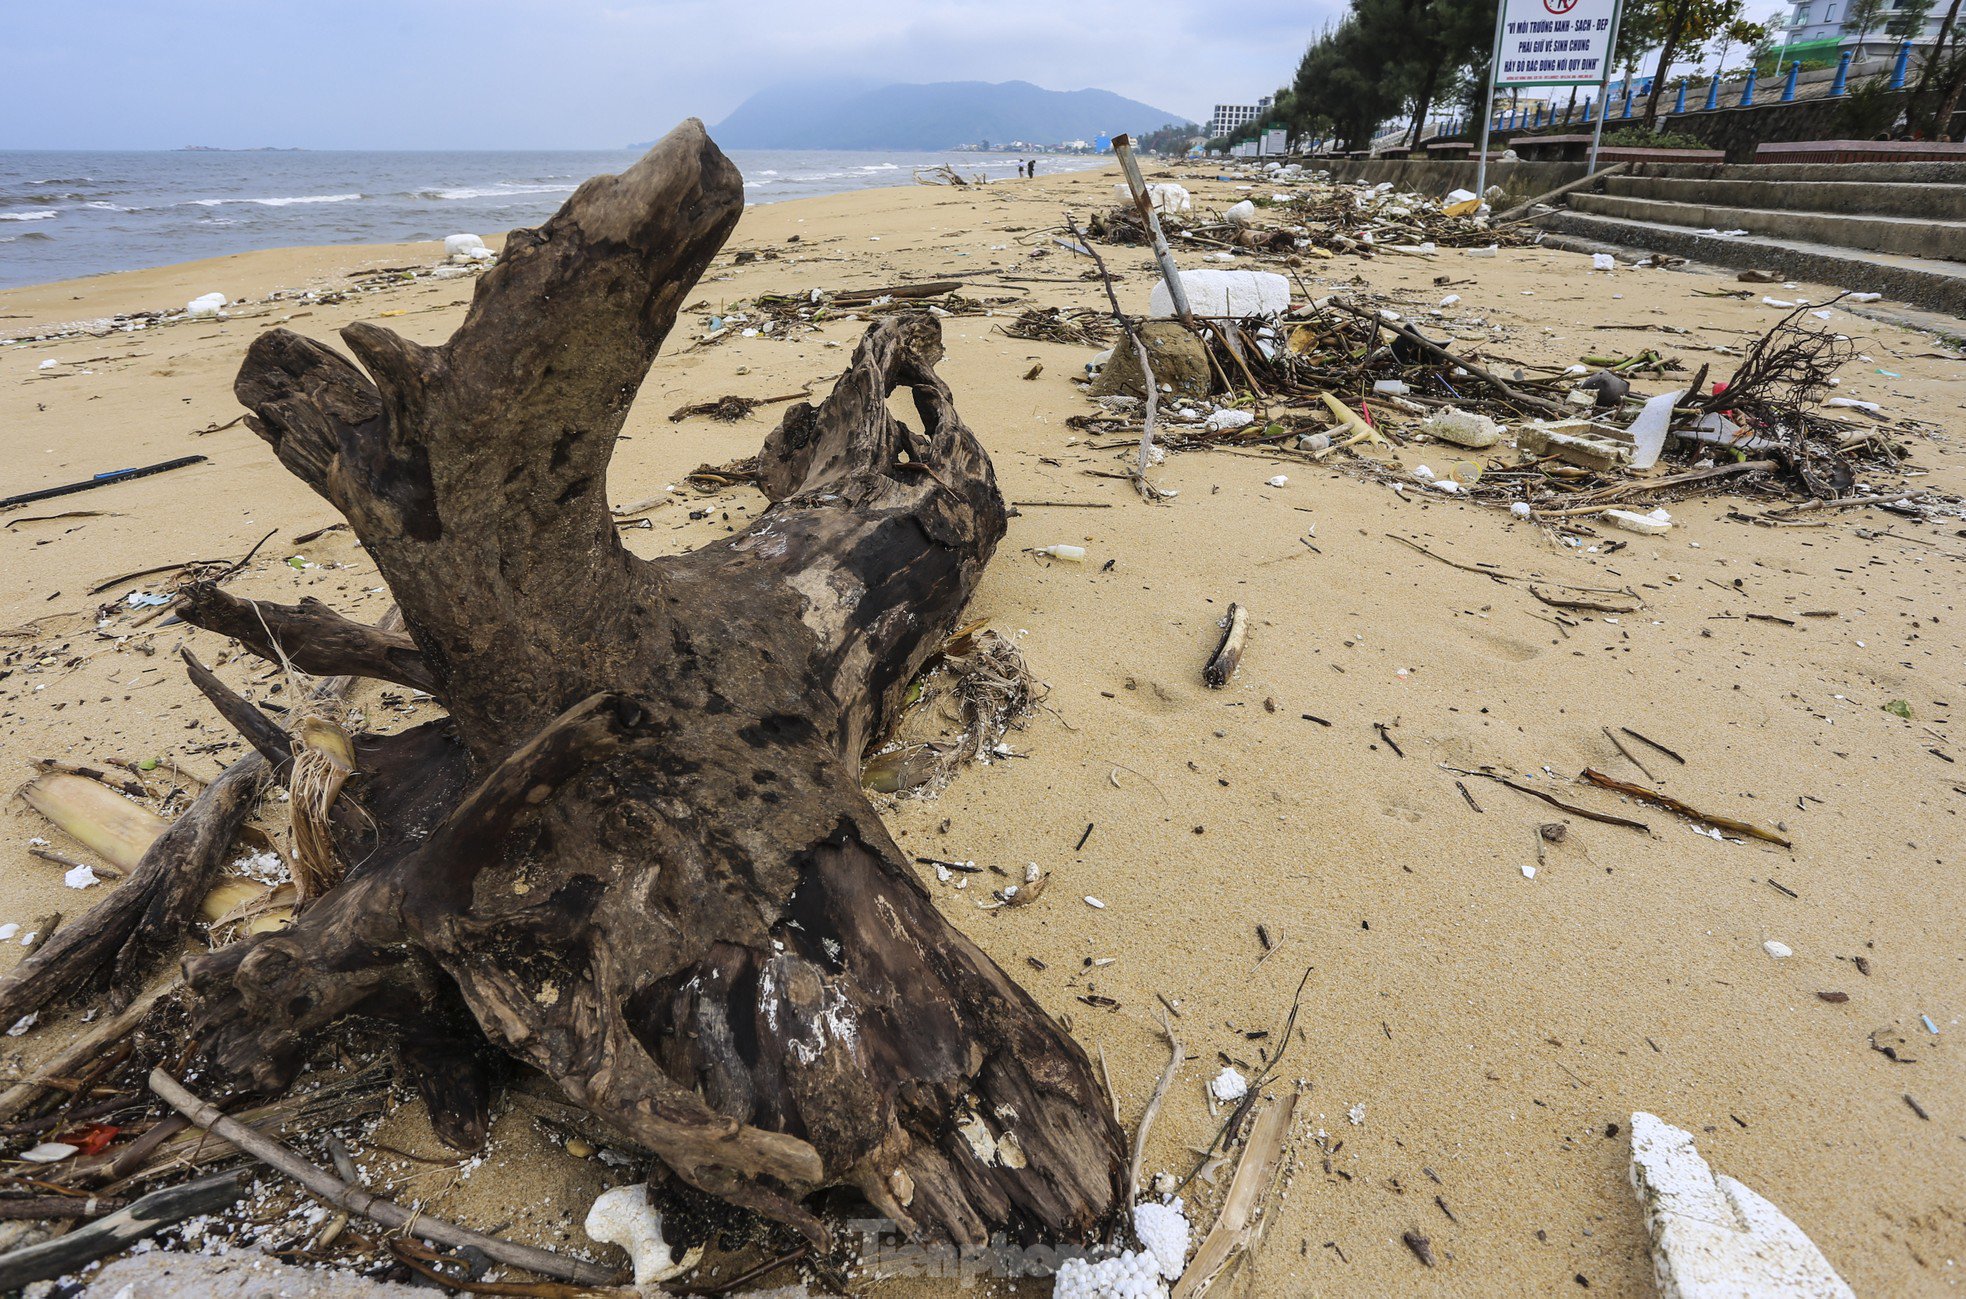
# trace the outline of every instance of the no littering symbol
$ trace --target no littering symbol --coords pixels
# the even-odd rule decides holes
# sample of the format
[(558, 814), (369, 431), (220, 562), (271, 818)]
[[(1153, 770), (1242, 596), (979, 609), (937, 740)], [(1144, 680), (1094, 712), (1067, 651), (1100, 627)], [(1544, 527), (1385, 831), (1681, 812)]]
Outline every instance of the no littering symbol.
[(1575, 6), (1578, 0), (1542, 0), (1547, 11), (1555, 15), (1568, 14)]

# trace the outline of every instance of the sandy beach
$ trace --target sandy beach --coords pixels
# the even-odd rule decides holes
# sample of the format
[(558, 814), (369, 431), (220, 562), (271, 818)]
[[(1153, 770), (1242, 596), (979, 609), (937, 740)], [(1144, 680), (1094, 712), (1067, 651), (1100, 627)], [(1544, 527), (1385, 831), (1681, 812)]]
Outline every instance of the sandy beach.
[[(944, 375), (1018, 510), (972, 610), (1017, 644), (1051, 693), (1005, 758), (965, 770), (934, 798), (896, 801), (888, 820), (909, 853), (1054, 874), (1033, 906), (984, 911), (978, 891), (928, 879), (945, 912), (1105, 1063), (1129, 1132), (1164, 1066), (1163, 1004), (1191, 1055), (1154, 1128), (1147, 1167), (1185, 1177), (1216, 1132), (1203, 1084), (1227, 1063), (1308, 1087), (1282, 1198), (1231, 1294), (1652, 1294), (1645, 1230), (1628, 1178), (1630, 1115), (1646, 1110), (1693, 1132), (1710, 1163), (1779, 1204), (1861, 1295), (1954, 1293), (1966, 1258), (1966, 1084), (1955, 1039), (1966, 1026), (1960, 706), (1966, 523), (1923, 524), (1864, 509), (1798, 516), (1806, 526), (1755, 526), (1725, 493), (1677, 504), (1666, 536), (1610, 533), (1575, 548), (1501, 510), (1254, 451), (1172, 453), (1153, 477), (1179, 495), (1154, 507), (1112, 476), (1125, 451), (1091, 449), (1066, 420), (1094, 409), (1074, 382), (1093, 349), (1012, 339), (997, 329), (1026, 305), (1104, 308), (1102, 288), (1043, 230), (1111, 203), (1113, 172), (968, 187), (901, 187), (753, 207), (700, 285), (640, 394), (609, 480), (616, 501), (678, 493), (624, 539), (639, 554), (677, 552), (742, 526), (765, 506), (749, 486), (700, 497), (682, 476), (755, 453), (781, 406), (730, 423), (669, 413), (727, 395), (824, 394), (864, 325), (695, 345), (707, 317), (758, 295), (957, 278), (995, 314), (946, 318)], [(278, 324), (324, 340), (359, 319), (435, 344), (456, 328), (473, 287), (469, 277), (236, 309), (230, 318), (0, 347), (0, 496), (195, 453), (206, 463), (0, 513), (0, 769), (25, 780), (33, 759), (158, 759), (208, 778), (241, 749), (177, 665), (181, 643), (255, 697), (277, 678), (221, 640), (127, 602), (156, 566), (255, 555), (227, 589), (288, 602), (308, 594), (371, 621), (391, 603), (364, 554), (339, 522), (242, 424), (230, 382), (251, 339)], [(1784, 314), (1762, 302), (1697, 296), (1733, 280), (1697, 270), (1591, 270), (1587, 254), (1523, 247), (1489, 258), (1333, 258), (1300, 272), (1318, 293), (1344, 287), (1413, 316), (1458, 293), (1492, 364), (1570, 364), (1586, 353), (1651, 346), (1724, 379), (1738, 350)], [(526, 1115), (502, 1108), (483, 1162), (456, 1163), (404, 1091), (376, 1138), (441, 1164), (368, 1153), (373, 1183), (434, 1212), (556, 1248), (587, 1247), (578, 1222), (614, 1170), (568, 1153)], [(288, 249), (0, 292), (0, 337), (225, 294), (349, 286), (360, 274), (439, 262), (438, 244)], [(1966, 493), (1966, 369), (1932, 331), (1835, 309), (1833, 325), (1863, 342), (1838, 391), (1943, 430), (1907, 432), (1914, 489)], [(46, 823), (13, 798), (0, 811), (0, 923), (79, 913), (94, 899), (27, 850)], [(1571, 780), (1588, 766), (1784, 834), (1794, 846), (1710, 835), (1672, 814)], [(1452, 565), (1639, 593), (1641, 611), (1556, 618), (1526, 588)], [(1249, 650), (1225, 691), (1199, 679), (1231, 601), (1250, 610)], [(1129, 310), (1144, 311), (1154, 273), (1145, 248), (1103, 248)], [(1646, 831), (1583, 820), (1469, 771), (1487, 766)], [(377, 726), (434, 714), (371, 683), (355, 697)], [(1243, 192), (1181, 166), (1198, 203), (1221, 207)], [(0, 1057), (32, 1060), (61, 1029), (45, 1022)], [(1871, 1049), (1875, 1029), (1911, 1035), (1915, 1063)], [(1185, 1192), (1205, 1223), (1223, 1190), (1220, 1177)], [(1605, 735), (1637, 730), (1684, 761), (1626, 739), (1644, 772)], [(941, 1285), (893, 1280), (869, 1295), (947, 1294)], [(1440, 447), (1407, 446), (1398, 458), (1445, 471)], [(1076, 565), (1028, 553), (1059, 542), (1086, 548)], [(1401, 1240), (1409, 1230), (1432, 1240), (1431, 1270)], [(1276, 1034), (1308, 970), (1295, 1034)], [(1835, 291), (1805, 284), (1768, 293), (1827, 301)], [(990, 1281), (978, 1293), (1049, 1293)]]

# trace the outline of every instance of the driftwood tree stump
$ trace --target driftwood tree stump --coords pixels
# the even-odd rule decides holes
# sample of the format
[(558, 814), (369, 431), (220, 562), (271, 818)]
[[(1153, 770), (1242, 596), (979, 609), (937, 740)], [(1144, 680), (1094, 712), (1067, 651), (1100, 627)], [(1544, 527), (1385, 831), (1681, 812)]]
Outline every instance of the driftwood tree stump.
[[(252, 344), (235, 388), (282, 463), (347, 517), (400, 605), (405, 632), (366, 627), (316, 604), (255, 604), (200, 588), (179, 603), (184, 618), (313, 672), (378, 677), (432, 691), (450, 715), (400, 734), (355, 736), (356, 769), (328, 824), (345, 875), (286, 928), (189, 961), (199, 1029), (218, 1065), (269, 1090), (288, 1085), (322, 1030), (347, 1015), (396, 1026), (440, 1133), (462, 1147), (484, 1140), (494, 1048), (534, 1067), (693, 1185), (823, 1239), (809, 1194), (847, 1183), (911, 1233), (974, 1247), (996, 1232), (1085, 1239), (1122, 1203), (1122, 1140), (1082, 1050), (1002, 971), (941, 916), (859, 787), (860, 759), (893, 721), (909, 682), (951, 631), (1007, 525), (990, 463), (938, 375), (940, 328), (926, 313), (886, 317), (869, 329), (830, 398), (790, 409), (759, 458), (769, 509), (745, 532), (679, 556), (643, 561), (621, 546), (606, 503), (607, 464), (634, 395), (688, 292), (739, 219), (741, 176), (691, 120), (624, 174), (587, 181), (542, 228), (515, 231), (450, 341), (428, 348), (366, 323), (342, 331), (362, 369), (325, 345), (276, 328)], [(296, 740), (194, 665), (194, 677), (277, 772), (288, 771)], [(919, 431), (888, 412), (889, 393), (911, 389)]]

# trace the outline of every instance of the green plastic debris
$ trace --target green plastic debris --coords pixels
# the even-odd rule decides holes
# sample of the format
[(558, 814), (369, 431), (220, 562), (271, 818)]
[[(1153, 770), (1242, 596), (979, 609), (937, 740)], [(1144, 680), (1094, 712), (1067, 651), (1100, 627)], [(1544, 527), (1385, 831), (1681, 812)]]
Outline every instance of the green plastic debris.
[(1896, 699), (1882, 705), (1883, 710), (1906, 720), (1910, 720), (1912, 716), (1912, 711), (1908, 701), (1901, 699)]

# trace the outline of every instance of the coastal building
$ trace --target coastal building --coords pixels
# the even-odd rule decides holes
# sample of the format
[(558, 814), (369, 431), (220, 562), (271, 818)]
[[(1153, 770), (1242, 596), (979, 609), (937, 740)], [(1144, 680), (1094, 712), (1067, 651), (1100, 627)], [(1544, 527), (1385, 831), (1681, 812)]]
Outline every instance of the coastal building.
[(1273, 96), (1262, 96), (1254, 105), (1216, 104), (1208, 127), (1208, 137), (1212, 139), (1228, 134), (1240, 127), (1255, 121), (1270, 108), (1274, 101)]
[[(1860, 49), (1858, 32), (1845, 29), (1851, 0), (1791, 0), (1791, 13), (1776, 27), (1774, 47), (1784, 62), (1793, 59), (1834, 64), (1843, 49), (1853, 50), (1855, 59), (1889, 57), (1904, 38), (1891, 32), (1896, 11), (1904, 6), (1904, 0), (1886, 0), (1883, 18), (1862, 37)], [(1944, 2), (1932, 5), (1919, 31), (1907, 35), (1913, 46), (1931, 46), (1936, 40), (1948, 6)]]

